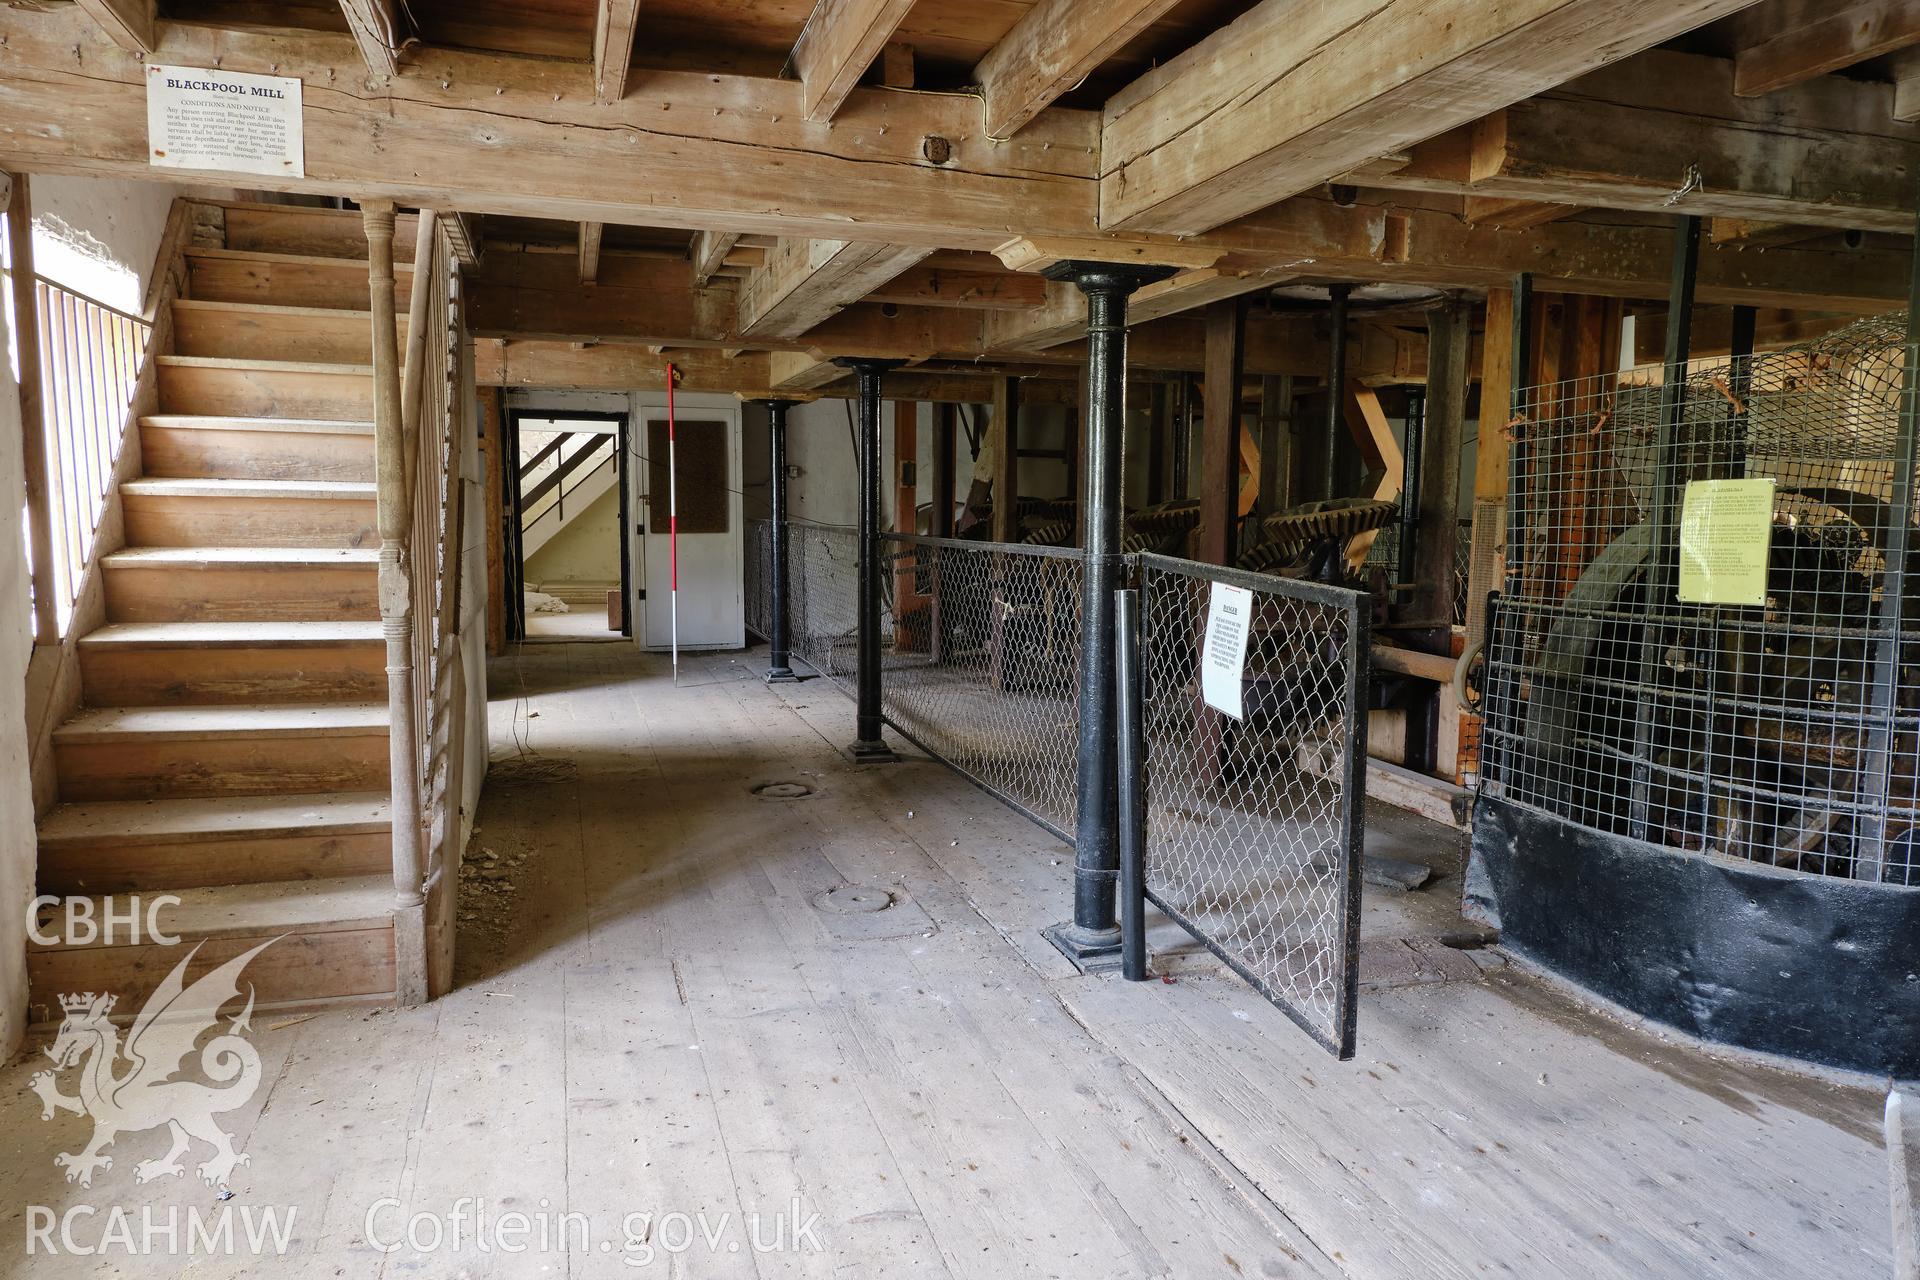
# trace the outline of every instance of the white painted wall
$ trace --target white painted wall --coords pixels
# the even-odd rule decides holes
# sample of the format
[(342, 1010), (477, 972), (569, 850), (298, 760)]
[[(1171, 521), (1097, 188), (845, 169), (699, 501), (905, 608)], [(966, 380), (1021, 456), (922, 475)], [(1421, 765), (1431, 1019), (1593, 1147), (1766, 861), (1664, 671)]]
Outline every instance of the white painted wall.
[[(0, 534), (0, 1061), (18, 1048), (26, 1019), (26, 913), (34, 882), (36, 853), (35, 815), (29, 771), (25, 705), (26, 673), (31, 650), (28, 580), (19, 514), (25, 501), (17, 388), (8, 361), (0, 359), (0, 468)], [(0, 313), (0, 352), (9, 345), (5, 316)]]
[(49, 176), (32, 177), (36, 267), (40, 274), (115, 308), (135, 314), (141, 313), (173, 200), (185, 190), (169, 183)]

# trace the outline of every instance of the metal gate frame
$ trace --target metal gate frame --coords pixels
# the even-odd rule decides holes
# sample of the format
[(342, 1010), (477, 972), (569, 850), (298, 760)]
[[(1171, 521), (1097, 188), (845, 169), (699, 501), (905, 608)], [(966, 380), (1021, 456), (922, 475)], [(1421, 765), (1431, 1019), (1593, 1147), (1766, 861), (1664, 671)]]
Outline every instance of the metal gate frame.
[[(1117, 592), (1116, 629), (1120, 756), (1120, 902), (1123, 976), (1136, 981), (1146, 979), (1145, 903), (1152, 903), (1322, 1046), (1344, 1061), (1355, 1055), (1364, 824), (1370, 604), (1362, 593), (1326, 585), (1146, 554), (1137, 557), (1139, 587)], [(1256, 958), (1208, 932), (1194, 914), (1151, 883), (1147, 854), (1156, 834), (1147, 810), (1151, 787), (1145, 697), (1152, 654), (1144, 623), (1157, 574), (1207, 583), (1219, 582), (1331, 612), (1341, 630), (1342, 718), (1336, 811), (1337, 830), (1328, 851), (1337, 854), (1335, 918), (1325, 967), (1330, 970), (1327, 1017), (1319, 1018), (1260, 972)], [(1225, 722), (1226, 714), (1203, 704), (1199, 714)]]

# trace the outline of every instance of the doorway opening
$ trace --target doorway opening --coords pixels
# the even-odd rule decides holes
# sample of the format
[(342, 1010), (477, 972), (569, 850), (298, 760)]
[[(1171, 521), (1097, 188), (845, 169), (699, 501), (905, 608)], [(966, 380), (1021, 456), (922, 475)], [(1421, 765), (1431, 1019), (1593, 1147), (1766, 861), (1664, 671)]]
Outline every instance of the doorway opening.
[(508, 456), (516, 462), (505, 469), (508, 553), (508, 629), (512, 640), (533, 642), (590, 642), (632, 638), (632, 622), (626, 602), (632, 598), (628, 537), (628, 417), (623, 413), (518, 409), (508, 412)]

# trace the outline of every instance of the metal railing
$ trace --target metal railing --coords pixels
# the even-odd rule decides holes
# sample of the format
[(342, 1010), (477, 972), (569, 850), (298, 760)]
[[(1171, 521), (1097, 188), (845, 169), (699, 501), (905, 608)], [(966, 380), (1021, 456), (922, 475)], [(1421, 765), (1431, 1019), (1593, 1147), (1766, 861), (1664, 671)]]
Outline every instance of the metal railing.
[(902, 735), (1061, 838), (1072, 842), (1075, 820), (1077, 727), (1083, 558), (1077, 549), (986, 543), (896, 534), (881, 539), (892, 588), (893, 645), (883, 661), (882, 704), (887, 722)]
[[(1139, 890), (1324, 1046), (1343, 1058), (1353, 1055), (1365, 773), (1368, 600), (1361, 592), (1143, 554), (1136, 662), (1139, 686), (1139, 749), (1143, 779)], [(1236, 642), (1244, 642), (1244, 661), (1233, 661)], [(1210, 682), (1204, 668), (1217, 661), (1218, 671)]]

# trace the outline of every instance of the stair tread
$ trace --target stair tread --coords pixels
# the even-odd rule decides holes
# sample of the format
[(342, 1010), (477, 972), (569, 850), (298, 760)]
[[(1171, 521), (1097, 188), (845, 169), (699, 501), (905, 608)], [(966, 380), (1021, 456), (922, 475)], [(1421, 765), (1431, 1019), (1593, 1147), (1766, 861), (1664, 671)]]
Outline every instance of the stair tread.
[(332, 362), (251, 359), (247, 358), (176, 355), (161, 355), (154, 358), (163, 367), (217, 369), (229, 369), (248, 372), (283, 372), (359, 376), (372, 376), (372, 365)]
[(83, 649), (202, 648), (238, 647), (265, 648), (377, 645), (382, 642), (381, 624), (378, 620), (312, 621), (259, 620), (255, 621), (185, 621), (107, 624), (81, 637), (77, 644)]
[[(289, 318), (309, 316), (318, 318), (337, 319), (358, 318), (370, 324), (372, 315), (369, 308), (338, 308), (218, 299), (180, 297), (173, 300), (173, 306), (179, 310), (252, 314)], [(337, 259), (325, 259), (330, 262)]]
[(187, 566), (202, 564), (242, 564), (259, 567), (319, 568), (377, 566), (379, 553), (377, 548), (195, 547), (128, 547), (101, 557), (102, 563), (108, 567)]
[(375, 500), (378, 486), (372, 482), (305, 480), (139, 477), (121, 483), (122, 494), (173, 497), (280, 498), (333, 500)]
[[(187, 257), (213, 260), (250, 261), (331, 267), (358, 267), (357, 274), (364, 277), (367, 273), (367, 259), (327, 255), (296, 254), (270, 250), (236, 249), (213, 246), (189, 246), (184, 250)], [(396, 273), (411, 274), (414, 270), (412, 262), (397, 257), (394, 266)]]
[[(211, 938), (383, 927), (391, 924), (394, 897), (393, 880), (384, 874), (300, 881), (285, 881), (171, 890), (179, 903), (161, 911), (160, 927), (190, 942)], [(58, 937), (62, 916), (50, 909), (43, 917), (41, 933), (55, 937), (51, 945), (29, 942), (32, 951), (105, 949), (100, 941), (71, 945)], [(97, 908), (134, 895), (105, 895), (94, 899)]]
[(39, 824), (40, 847), (81, 847), (103, 843), (126, 845), (171, 843), (187, 838), (222, 839), (322, 833), (339, 835), (390, 830), (390, 806), (385, 792), (360, 792), (243, 796), (193, 797), (150, 800), (69, 803), (56, 806)]
[(274, 418), (216, 415), (159, 414), (142, 416), (141, 425), (170, 429), (261, 431), (301, 433), (372, 435), (376, 425), (371, 421), (331, 419)]
[(53, 734), (56, 745), (86, 742), (151, 741), (161, 738), (198, 739), (298, 735), (308, 737), (360, 735), (389, 728), (389, 711), (385, 702), (348, 703), (279, 703), (85, 708), (59, 726)]

